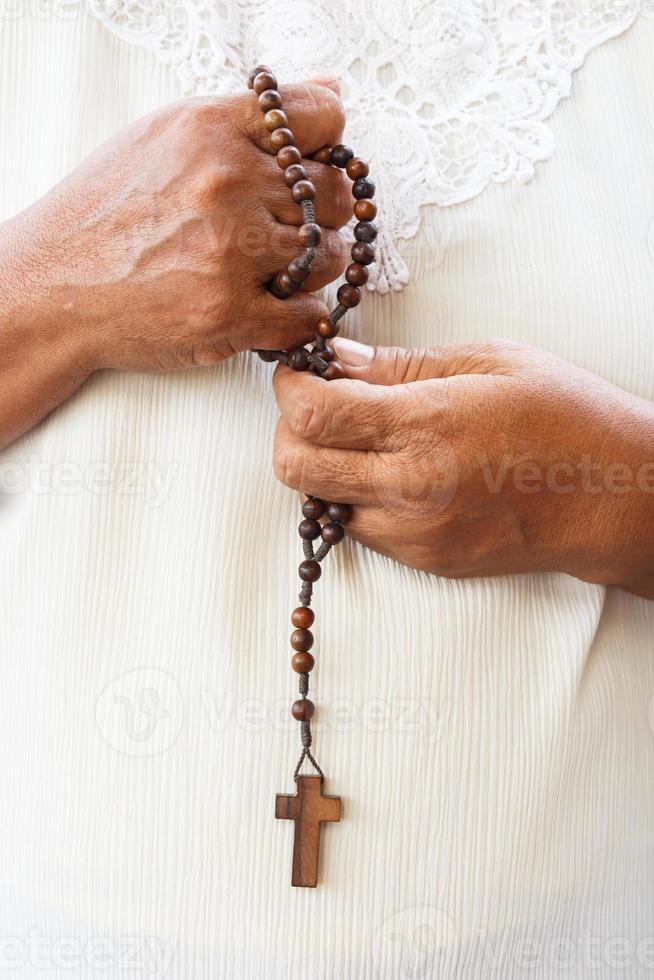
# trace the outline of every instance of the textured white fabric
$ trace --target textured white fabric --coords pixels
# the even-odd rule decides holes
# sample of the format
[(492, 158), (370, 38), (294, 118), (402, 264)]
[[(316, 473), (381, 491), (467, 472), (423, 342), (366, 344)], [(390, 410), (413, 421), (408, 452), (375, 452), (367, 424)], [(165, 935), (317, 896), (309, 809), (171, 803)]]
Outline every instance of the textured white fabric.
[[(348, 138), (373, 165), (383, 219), (378, 244), (378, 262), (371, 269), (368, 289), (401, 289), (408, 280), (408, 270), (397, 249), (398, 241), (416, 234), (422, 204), (453, 204), (473, 197), (491, 182), (531, 178), (535, 162), (547, 158), (553, 150), (552, 131), (545, 121), (570, 90), (571, 76), (593, 48), (629, 27), (642, 7), (640, 0), (510, 0), (498, 4), (475, 0), (405, 0), (401, 4), (376, 0), (341, 0), (323, 4), (301, 0), (129, 0), (88, 0), (90, 8), (119, 37), (147, 48), (176, 69), (184, 92), (199, 94), (238, 91), (249, 68), (260, 61), (273, 63), (285, 80), (304, 79), (328, 71), (342, 79), (348, 119)], [(39, 0), (63, 16), (71, 16), (85, 0)]]
[[(245, 355), (219, 368), (161, 376), (103, 373), (0, 457), (0, 641), (2, 653), (0, 696), (0, 970), (22, 978), (96, 977), (241, 978), (248, 980), (576, 977), (648, 977), (654, 969), (654, 701), (653, 603), (554, 574), (453, 582), (413, 572), (346, 542), (330, 560), (317, 595), (316, 750), (329, 778), (325, 790), (343, 795), (343, 822), (323, 830), (321, 885), (316, 891), (290, 889), (291, 827), (273, 819), (274, 793), (290, 790), (298, 733), (287, 712), (295, 685), (288, 666), (288, 615), (295, 593), (297, 500), (272, 477), (269, 461), (275, 417), (268, 367)], [(628, 33), (593, 52), (552, 121), (557, 153), (527, 186), (512, 180), (454, 208), (426, 210), (418, 236), (398, 246), (412, 283), (401, 295), (369, 296), (349, 320), (349, 332), (382, 343), (421, 344), (499, 335), (544, 346), (653, 399), (654, 140), (652, 54), (654, 23), (644, 17)], [(49, 187), (107, 134), (182, 91), (178, 77), (149, 52), (126, 44), (80, 10), (63, 18), (23, 12), (0, 23), (0, 215), (8, 217)]]

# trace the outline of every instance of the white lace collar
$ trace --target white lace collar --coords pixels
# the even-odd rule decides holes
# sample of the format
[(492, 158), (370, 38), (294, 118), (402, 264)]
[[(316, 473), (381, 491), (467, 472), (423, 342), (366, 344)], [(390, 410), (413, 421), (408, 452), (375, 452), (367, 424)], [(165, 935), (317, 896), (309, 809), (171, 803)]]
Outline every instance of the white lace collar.
[[(412, 238), (420, 224), (420, 207), (427, 204), (449, 205), (475, 197), (491, 182), (530, 179), (536, 162), (552, 154), (553, 136), (545, 121), (570, 90), (571, 76), (592, 48), (629, 28), (642, 8), (653, 17), (654, 0), (537, 0), (510, 0), (495, 3), (469, 0), (193, 0), (86, 0), (89, 10), (125, 41), (149, 48), (177, 71), (185, 93), (225, 93), (242, 89), (248, 68), (259, 61), (272, 64), (282, 80), (297, 80), (328, 72), (342, 79), (348, 119), (347, 140), (370, 161), (377, 185), (382, 220), (378, 254), (369, 285), (381, 292), (403, 288), (409, 273), (397, 250), (398, 240)], [(78, 8), (84, 0), (50, 0), (64, 15)]]

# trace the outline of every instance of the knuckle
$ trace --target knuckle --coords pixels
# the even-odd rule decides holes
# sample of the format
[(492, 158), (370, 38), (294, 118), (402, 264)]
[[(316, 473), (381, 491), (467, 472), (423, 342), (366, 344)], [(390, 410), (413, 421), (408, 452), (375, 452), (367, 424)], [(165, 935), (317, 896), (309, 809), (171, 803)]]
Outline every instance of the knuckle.
[(335, 231), (324, 234), (323, 243), (317, 254), (323, 258), (325, 269), (329, 276), (330, 280), (338, 277), (344, 270), (347, 263), (348, 255), (348, 245), (342, 235)]
[(313, 83), (305, 83), (295, 87), (290, 87), (288, 93), (288, 100), (291, 116), (296, 109), (306, 117), (307, 125), (312, 123), (318, 126), (321, 132), (329, 132), (333, 139), (343, 131), (346, 119), (344, 107), (338, 95), (329, 87)]
[(416, 349), (416, 372), (419, 377), (428, 377), (431, 373), (430, 368), (435, 367), (438, 363), (439, 357), (438, 350), (434, 347), (429, 346)]
[(471, 351), (467, 363), (475, 367), (479, 367), (483, 370), (490, 371), (499, 364), (508, 361), (514, 361), (523, 349), (520, 344), (513, 341), (497, 337), (492, 337), (482, 342)]
[(331, 125), (340, 129), (345, 126), (345, 112), (343, 104), (340, 98), (332, 88), (314, 83), (305, 83), (299, 90), (300, 97), (310, 111), (321, 116), (329, 117)]
[(194, 182), (194, 195), (198, 204), (210, 206), (219, 200), (233, 195), (238, 192), (241, 183), (242, 177), (238, 169), (234, 165), (224, 164), (219, 167), (215, 166), (209, 166), (201, 169)]
[(316, 86), (320, 94), (318, 100), (321, 111), (329, 115), (334, 127), (340, 129), (344, 128), (346, 119), (344, 106), (339, 96), (332, 89), (325, 86)]
[(328, 168), (321, 164), (313, 164), (308, 167), (311, 178), (316, 187), (317, 195), (316, 202), (320, 223), (332, 229), (343, 228), (352, 217), (352, 205), (351, 184), (343, 173), (332, 168)]
[(294, 489), (300, 489), (303, 465), (302, 458), (302, 450), (296, 445), (278, 438), (275, 444), (273, 456), (273, 466), (276, 477), (283, 484)]
[(389, 363), (394, 385), (409, 383), (417, 376), (417, 366), (422, 363), (421, 358), (421, 351), (414, 349), (408, 349), (400, 347), (392, 347), (374, 346), (372, 355), (373, 365), (382, 367)]
[[(316, 300), (308, 295), (306, 296), (295, 296), (285, 302), (289, 308), (294, 300), (302, 300), (292, 309), (284, 309), (275, 315), (274, 322), (266, 312), (267, 324), (259, 326), (259, 338), (267, 340), (265, 344), (261, 342), (256, 346), (286, 349), (290, 347), (308, 343), (315, 335), (315, 323), (325, 308)], [(294, 406), (289, 411), (289, 424), (294, 432)]]
[[(319, 395), (317, 390), (313, 393), (305, 390), (297, 393), (293, 406), (292, 418), (290, 423), (293, 430), (299, 437), (309, 441), (319, 439), (325, 428), (326, 416), (323, 397)], [(319, 385), (313, 387), (317, 389)]]
[(178, 104), (177, 124), (181, 135), (187, 138), (191, 136), (197, 138), (209, 130), (214, 131), (221, 117), (214, 102), (202, 100), (189, 99)]
[(493, 337), (487, 339), (479, 345), (478, 353), (481, 358), (486, 358), (495, 360), (506, 355), (511, 355), (519, 346), (511, 341), (497, 337)]

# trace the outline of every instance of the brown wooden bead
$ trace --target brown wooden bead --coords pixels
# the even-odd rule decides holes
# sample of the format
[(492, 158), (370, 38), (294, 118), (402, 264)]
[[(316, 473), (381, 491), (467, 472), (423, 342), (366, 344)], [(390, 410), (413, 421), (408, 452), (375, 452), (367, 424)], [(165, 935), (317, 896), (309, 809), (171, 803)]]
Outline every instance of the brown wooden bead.
[(263, 362), (270, 363), (274, 362), (276, 359), (276, 352), (273, 350), (256, 350), (259, 357)]
[(292, 280), (289, 275), (287, 270), (282, 270), (279, 274), (279, 281), (283, 288), (290, 290), (294, 293), (299, 288), (299, 284)]
[[(270, 291), (276, 298), (285, 299), (291, 296), (295, 290), (296, 284), (291, 281), (287, 274), (283, 272), (275, 275), (270, 285)], [(287, 280), (291, 288), (286, 285), (285, 284)], [(285, 276), (287, 278), (281, 278)]]
[(371, 243), (363, 242), (355, 242), (351, 249), (351, 255), (354, 262), (364, 265), (368, 265), (374, 261), (375, 255), (375, 251), (374, 247)]
[(334, 545), (339, 543), (343, 538), (345, 533), (341, 523), (334, 522), (330, 522), (323, 525), (321, 531), (322, 540), (327, 543)]
[(369, 166), (367, 162), (361, 158), (357, 157), (353, 157), (346, 165), (346, 171), (349, 178), (354, 181), (362, 177), (367, 177), (369, 173)]
[(313, 611), (310, 607), (299, 606), (291, 613), (291, 623), (296, 628), (302, 628), (309, 629), (313, 624), (315, 619), (315, 615)]
[(271, 147), (275, 152), (279, 151), (282, 147), (290, 146), (295, 144), (295, 140), (293, 134), (290, 129), (283, 127), (273, 130), (270, 136), (270, 143)]
[[(299, 566), (299, 576), (302, 581), (313, 582), (317, 581), (320, 577), (322, 571), (319, 563), (314, 560), (308, 559), (301, 562)], [(334, 365), (329, 365), (330, 367)]]
[(301, 163), (302, 157), (300, 150), (294, 145), (284, 145), (277, 153), (276, 158), (279, 167), (284, 170), (293, 164)]
[(299, 721), (308, 721), (314, 716), (315, 706), (309, 699), (304, 698), (294, 702), (291, 711), (294, 718)]
[(317, 162), (328, 165), (332, 163), (331, 162), (332, 148), (328, 146), (324, 146), (314, 153), (312, 159)]
[(309, 518), (304, 518), (300, 523), (298, 527), (298, 532), (301, 538), (308, 540), (315, 540), (321, 535), (321, 525), (317, 519)]
[(353, 158), (354, 154), (352, 149), (344, 144), (339, 144), (332, 149), (331, 156), (331, 165), (341, 168), (346, 167), (347, 163)]
[(306, 500), (302, 506), (302, 512), (304, 517), (318, 520), (325, 514), (325, 505), (323, 501), (314, 497)]
[(352, 188), (352, 194), (357, 199), (372, 198), (375, 193), (375, 184), (369, 177), (361, 177), (354, 181)]
[(344, 524), (348, 522), (352, 515), (352, 508), (350, 504), (334, 503), (327, 503), (327, 513), (329, 520), (337, 523)]
[(333, 360), (335, 356), (334, 350), (327, 345), (320, 353), (321, 358), (326, 362), (329, 362)]
[(354, 236), (357, 241), (370, 242), (374, 241), (377, 237), (378, 231), (377, 227), (373, 221), (359, 221), (354, 228)]
[[(309, 354), (306, 348), (300, 346), (290, 351), (288, 355), (288, 366), (297, 371), (306, 371), (309, 366)], [(297, 289), (298, 285), (294, 283), (294, 288)]]
[(251, 88), (253, 87), (254, 80), (258, 74), (263, 73), (267, 73), (272, 74), (271, 70), (268, 66), (264, 65), (258, 65), (249, 72), (248, 81), (248, 87)]
[(355, 307), (359, 304), (361, 296), (359, 289), (355, 286), (345, 283), (338, 288), (337, 295), (338, 303), (349, 309)]
[(272, 132), (282, 127), (287, 127), (288, 121), (286, 114), (282, 109), (270, 109), (264, 116), (264, 125), (268, 131)]
[(281, 109), (282, 105), (282, 98), (279, 92), (274, 89), (268, 89), (260, 94), (258, 100), (261, 110), (265, 113), (273, 109)]
[(314, 222), (310, 222), (302, 225), (298, 230), (298, 240), (301, 246), (306, 247), (316, 247), (320, 244), (322, 233), (320, 226)]
[(291, 645), (294, 650), (301, 652), (309, 651), (313, 645), (314, 641), (314, 637), (309, 629), (299, 628), (294, 630), (291, 636)]
[(277, 81), (273, 73), (269, 70), (261, 72), (259, 72), (255, 77), (253, 81), (253, 90), (259, 95), (266, 90), (271, 89), (277, 89), (278, 87)]
[(303, 180), (307, 179), (307, 173), (304, 167), (300, 164), (293, 164), (284, 170), (284, 174), (283, 175), (287, 186), (291, 187), (299, 180)]
[(377, 214), (377, 207), (373, 200), (365, 198), (356, 201), (353, 209), (355, 217), (359, 220), (373, 220)]
[(344, 374), (341, 368), (334, 362), (328, 364), (327, 368), (321, 375), (322, 378), (329, 381), (343, 378)]
[(345, 272), (345, 277), (348, 283), (354, 286), (362, 286), (367, 282), (369, 275), (368, 271), (365, 266), (358, 263), (351, 263), (347, 268)]
[(293, 185), (292, 191), (292, 195), (295, 202), (298, 203), (309, 200), (314, 200), (316, 195), (316, 190), (314, 184), (309, 180), (302, 180)]
[(296, 283), (300, 284), (306, 280), (310, 274), (310, 267), (305, 264), (300, 257), (294, 259), (289, 263), (287, 271), (290, 278)]
[(316, 331), (320, 336), (328, 339), (336, 336), (340, 330), (338, 323), (333, 323), (328, 316), (321, 316), (316, 325)]
[(293, 670), (299, 673), (310, 673), (316, 663), (311, 653), (307, 652), (297, 652), (292, 656), (291, 663)]

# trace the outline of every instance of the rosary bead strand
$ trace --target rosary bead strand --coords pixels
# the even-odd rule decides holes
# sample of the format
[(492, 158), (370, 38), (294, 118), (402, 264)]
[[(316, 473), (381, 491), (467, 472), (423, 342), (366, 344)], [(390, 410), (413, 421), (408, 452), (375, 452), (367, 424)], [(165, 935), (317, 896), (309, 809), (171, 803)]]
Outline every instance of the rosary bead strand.
[[(369, 175), (369, 165), (346, 145), (324, 146), (312, 155), (314, 161), (344, 170), (352, 182), (353, 210), (357, 223), (354, 228), (355, 241), (351, 247), (351, 261), (345, 272), (345, 281), (337, 290), (337, 306), (326, 316), (319, 317), (312, 348), (302, 346), (286, 351), (256, 351), (265, 362), (279, 361), (298, 371), (312, 370), (328, 381), (341, 376), (327, 342), (340, 332), (339, 322), (348, 310), (357, 306), (361, 298), (360, 288), (367, 282), (369, 275), (367, 267), (375, 258), (374, 240), (377, 236), (377, 228), (373, 221), (378, 212), (374, 202), (375, 186)], [(293, 703), (290, 713), (300, 724), (302, 751), (293, 776), (296, 782), (305, 757), (311, 762), (322, 780), (323, 773), (311, 752), (312, 738), (310, 723), (316, 707), (308, 698), (309, 676), (316, 662), (310, 651), (315, 640), (311, 630), (315, 617), (310, 607), (314, 585), (322, 574), (321, 564), (331, 549), (342, 541), (345, 535), (345, 525), (352, 515), (351, 505), (324, 501), (309, 496), (302, 506), (303, 518), (298, 527), (304, 555), (298, 569), (301, 586), (299, 596), (300, 604), (291, 615), (292, 669), (297, 673), (300, 698)], [(302, 251), (285, 269), (275, 275), (269, 287), (274, 296), (283, 300), (302, 288), (310, 273), (322, 236), (322, 230), (316, 221), (315, 208), (316, 187), (308, 177), (285, 112), (275, 76), (268, 66), (259, 65), (250, 72), (248, 84), (256, 93), (266, 129), (270, 132), (270, 145), (294, 201), (301, 207), (303, 223), (298, 230), (298, 243)], [(313, 541), (321, 541), (315, 552)]]

